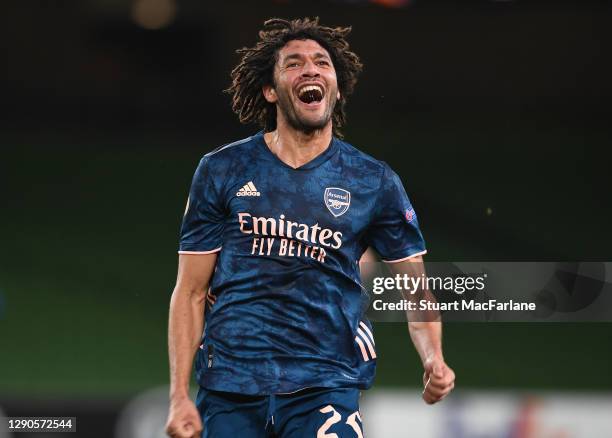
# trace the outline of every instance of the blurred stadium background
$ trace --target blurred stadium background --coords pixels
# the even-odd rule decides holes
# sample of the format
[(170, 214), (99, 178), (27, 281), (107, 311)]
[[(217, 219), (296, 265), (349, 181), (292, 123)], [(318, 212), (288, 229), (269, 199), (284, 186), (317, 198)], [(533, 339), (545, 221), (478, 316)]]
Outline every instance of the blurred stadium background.
[[(30, 0), (3, 2), (0, 15), (2, 42), (0, 145), (0, 407), (8, 416), (47, 415), (77, 416), (78, 437), (160, 437), (156, 427), (164, 423), (167, 381), (166, 328), (168, 302), (175, 277), (178, 230), (191, 177), (200, 156), (217, 146), (251, 134), (257, 129), (238, 125), (223, 90), (236, 57), (234, 49), (253, 43), (259, 26), (268, 17), (320, 16), (324, 24), (353, 24), (352, 46), (362, 57), (366, 68), (349, 107), (348, 141), (392, 165), (401, 176), (417, 209), (432, 260), (612, 260), (609, 152), (611, 141), (609, 104), (612, 94), (611, 5), (604, 1), (357, 1), (308, 1)], [(370, 437), (612, 437), (612, 356), (609, 324), (457, 324), (445, 326), (445, 353), (457, 374), (457, 392), (440, 406), (428, 407), (419, 402), (420, 366), (403, 325), (376, 325), (379, 366), (376, 386), (364, 403), (365, 428)]]

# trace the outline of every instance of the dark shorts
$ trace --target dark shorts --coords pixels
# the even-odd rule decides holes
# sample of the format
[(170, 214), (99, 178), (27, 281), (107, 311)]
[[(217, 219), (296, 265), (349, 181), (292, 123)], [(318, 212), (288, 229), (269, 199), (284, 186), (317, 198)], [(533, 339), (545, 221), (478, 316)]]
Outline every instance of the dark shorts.
[(200, 388), (197, 395), (196, 404), (204, 424), (203, 438), (337, 438), (363, 438), (362, 424), (359, 409), (360, 390), (353, 388), (313, 388), (286, 395), (253, 396), (213, 391)]

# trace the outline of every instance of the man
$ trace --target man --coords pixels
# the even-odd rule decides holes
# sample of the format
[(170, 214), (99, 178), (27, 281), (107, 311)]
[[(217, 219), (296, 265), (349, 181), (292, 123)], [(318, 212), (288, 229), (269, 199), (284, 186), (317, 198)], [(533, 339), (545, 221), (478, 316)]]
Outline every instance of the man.
[[(287, 20), (273, 19), (266, 22), (255, 47), (240, 50), (242, 60), (232, 73), (233, 108), (243, 123), (258, 122), (264, 130), (251, 137), (222, 147), (204, 156), (195, 173), (182, 226), (177, 283), (170, 302), (169, 349), (171, 375), (171, 405), (166, 431), (173, 437), (204, 437), (363, 437), (358, 401), (360, 390), (371, 386), (377, 357), (371, 326), (363, 316), (368, 298), (360, 286), (359, 260), (367, 247), (372, 247), (399, 272), (420, 270), (425, 247), (414, 212), (398, 177), (387, 165), (364, 154), (338, 138), (345, 119), (344, 107), (362, 66), (344, 39), (351, 29), (319, 26), (318, 19)], [(442, 357), (440, 322), (412, 322), (409, 331), (425, 367), (423, 398), (428, 403), (438, 402), (453, 388), (454, 374)], [(199, 390), (195, 405), (188, 397), (188, 387), (194, 353)], [(204, 335), (204, 303), (208, 302)]]

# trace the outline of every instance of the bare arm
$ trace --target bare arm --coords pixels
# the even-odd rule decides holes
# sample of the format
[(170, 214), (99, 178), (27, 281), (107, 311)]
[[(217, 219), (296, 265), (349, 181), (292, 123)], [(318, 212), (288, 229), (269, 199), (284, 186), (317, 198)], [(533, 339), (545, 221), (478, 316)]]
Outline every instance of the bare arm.
[(167, 427), (168, 434), (173, 437), (185, 437), (189, 438), (198, 436), (202, 428), (200, 417), (193, 403), (189, 398), (189, 385), (193, 360), (201, 339), (204, 323), (204, 309), (209, 282), (216, 264), (217, 254), (190, 255), (180, 254), (179, 259), (177, 282), (172, 295), (170, 303), (168, 337), (170, 372), (170, 400), (171, 404)]
[[(420, 311), (407, 313), (408, 321), (408, 328), (411, 339), (421, 359), (424, 370), (423, 381), (424, 385), (423, 398), (429, 405), (444, 398), (454, 387), (455, 374), (451, 368), (445, 363), (442, 351), (442, 326), (439, 313), (431, 311), (424, 312)], [(401, 262), (389, 264), (393, 273), (406, 274), (410, 276), (420, 277), (425, 274), (422, 256), (416, 256)], [(404, 297), (414, 302), (420, 299), (436, 300), (430, 291), (425, 288), (415, 294)]]

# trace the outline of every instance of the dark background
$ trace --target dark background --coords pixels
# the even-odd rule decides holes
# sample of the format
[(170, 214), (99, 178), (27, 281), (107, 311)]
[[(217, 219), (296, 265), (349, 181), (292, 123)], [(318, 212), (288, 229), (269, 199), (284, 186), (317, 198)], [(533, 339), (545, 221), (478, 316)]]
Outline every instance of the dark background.
[[(108, 436), (116, 410), (138, 391), (168, 383), (166, 344), (167, 308), (176, 273), (178, 230), (192, 174), (201, 155), (220, 145), (249, 135), (259, 128), (239, 125), (222, 90), (229, 85), (229, 72), (238, 59), (234, 49), (254, 43), (258, 28), (267, 17), (320, 16), (324, 25), (352, 25), (351, 45), (366, 65), (348, 109), (347, 141), (391, 165), (401, 177), (416, 208), (428, 246), (430, 260), (610, 260), (612, 253), (609, 153), (611, 135), (608, 106), (612, 92), (611, 9), (609, 2), (419, 1), (398, 9), (364, 2), (178, 1), (175, 20), (156, 30), (137, 25), (138, 1), (59, 1), (8, 1), (1, 7), (0, 214), (0, 404), (9, 415), (44, 415), (51, 412), (80, 416), (85, 436)], [(462, 388), (612, 390), (610, 324), (448, 324), (445, 330), (445, 354)], [(420, 366), (403, 325), (376, 325), (379, 359), (377, 387), (419, 386)]]

